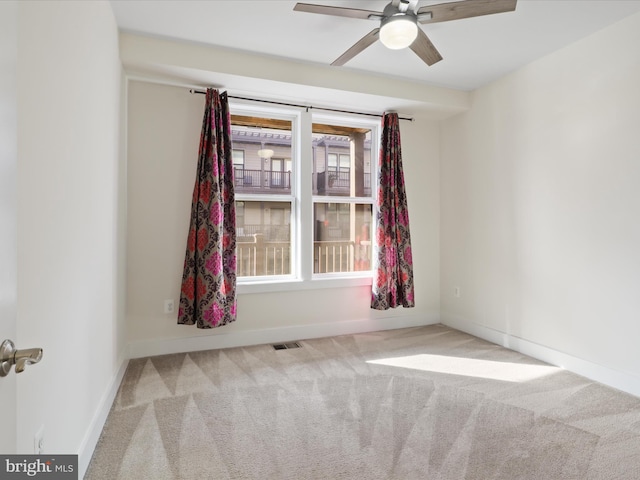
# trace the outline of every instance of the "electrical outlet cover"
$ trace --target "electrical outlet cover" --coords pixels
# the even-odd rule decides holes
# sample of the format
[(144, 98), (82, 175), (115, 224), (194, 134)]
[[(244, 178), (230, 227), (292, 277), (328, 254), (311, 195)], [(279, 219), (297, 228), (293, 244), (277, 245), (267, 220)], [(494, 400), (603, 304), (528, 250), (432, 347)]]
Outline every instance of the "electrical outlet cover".
[(164, 303), (164, 313), (169, 314), (174, 312), (174, 300), (172, 299), (166, 299)]

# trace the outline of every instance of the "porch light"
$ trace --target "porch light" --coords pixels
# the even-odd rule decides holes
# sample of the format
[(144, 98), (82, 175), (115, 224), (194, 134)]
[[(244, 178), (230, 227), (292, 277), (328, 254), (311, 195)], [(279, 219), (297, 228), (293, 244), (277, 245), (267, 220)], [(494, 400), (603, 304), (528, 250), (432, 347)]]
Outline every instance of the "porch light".
[(270, 149), (259, 149), (257, 153), (261, 158), (270, 159), (274, 154), (275, 153), (274, 150)]
[(380, 30), (379, 35), (381, 41), (387, 48), (396, 50), (405, 48), (411, 45), (418, 35), (418, 28), (415, 16), (409, 15), (403, 13), (391, 16), (383, 20)]

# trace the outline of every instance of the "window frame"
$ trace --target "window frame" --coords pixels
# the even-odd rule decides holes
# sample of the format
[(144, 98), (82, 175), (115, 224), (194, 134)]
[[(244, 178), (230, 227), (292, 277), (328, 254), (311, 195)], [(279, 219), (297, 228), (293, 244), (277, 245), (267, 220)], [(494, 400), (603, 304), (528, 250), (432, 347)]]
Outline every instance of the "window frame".
[(230, 111), (232, 115), (254, 116), (291, 121), (291, 185), (290, 194), (265, 194), (235, 193), (236, 201), (258, 201), (291, 202), (291, 273), (287, 275), (244, 277), (237, 277), (238, 294), (330, 288), (339, 288), (372, 285), (373, 270), (324, 274), (313, 274), (313, 210), (315, 202), (344, 203), (363, 203), (372, 205), (371, 234), (373, 231), (373, 221), (377, 192), (373, 180), (371, 187), (371, 197), (314, 196), (311, 178), (313, 173), (312, 124), (319, 123), (330, 125), (366, 128), (371, 130), (371, 174), (372, 179), (377, 171), (377, 153), (379, 149), (380, 122), (377, 118), (371, 119), (345, 114), (324, 114), (296, 108), (286, 108), (275, 106), (265, 106), (243, 101), (230, 101)]
[[(366, 128), (371, 131), (370, 168), (370, 175), (373, 176), (377, 170), (377, 152), (379, 151), (380, 121), (360, 118), (348, 115), (331, 115), (312, 112), (313, 123), (339, 127)], [(353, 196), (323, 195), (312, 195), (311, 201), (312, 209), (318, 204), (358, 204), (371, 205), (372, 216), (369, 228), (369, 238), (373, 238), (373, 228), (377, 191), (372, 184), (370, 196), (361, 197)], [(320, 273), (312, 273), (312, 281), (328, 281), (340, 279), (351, 279), (366, 278), (371, 279), (373, 274), (373, 265), (369, 270), (363, 271)], [(337, 169), (340, 170), (342, 162), (342, 157), (352, 155), (329, 151), (327, 155), (334, 154), (337, 160)], [(313, 253), (310, 260), (313, 264)], [(328, 160), (326, 169), (329, 171)]]

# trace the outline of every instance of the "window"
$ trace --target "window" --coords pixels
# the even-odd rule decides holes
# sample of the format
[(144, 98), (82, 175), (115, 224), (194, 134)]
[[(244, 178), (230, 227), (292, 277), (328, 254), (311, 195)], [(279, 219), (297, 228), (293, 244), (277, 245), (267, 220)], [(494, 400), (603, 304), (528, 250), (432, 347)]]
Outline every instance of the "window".
[(314, 123), (312, 129), (314, 152), (313, 164), (316, 168), (313, 196), (314, 245), (313, 254), (313, 274), (332, 274), (350, 272), (371, 271), (371, 234), (373, 198), (371, 188), (371, 127), (355, 127), (343, 124)]
[(244, 212), (245, 202), (241, 201), (236, 201), (236, 222), (237, 236), (244, 236)]
[(237, 244), (237, 277), (277, 276), (289, 275), (291, 271), (291, 202), (261, 201), (243, 201), (243, 222), (242, 233), (238, 227)]
[(341, 154), (329, 153), (327, 156), (327, 171), (328, 173), (327, 180), (329, 188), (338, 187), (348, 187), (350, 180), (350, 154)]
[(241, 168), (245, 167), (244, 166), (244, 150), (234, 149), (232, 151), (233, 159), (233, 163), (234, 167)]
[(302, 285), (315, 280), (324, 282), (338, 279), (353, 283), (358, 277), (370, 282), (372, 246), (371, 240), (373, 204), (376, 191), (371, 189), (371, 177), (374, 160), (372, 153), (377, 151), (378, 121), (319, 115), (304, 111), (284, 110), (231, 103), (231, 116), (234, 166), (236, 175), (237, 259), (239, 285), (292, 284)]
[(370, 239), (371, 231), (372, 205), (368, 204), (344, 203), (332, 203), (314, 202), (314, 273), (338, 273), (371, 270), (371, 243)]
[(277, 158), (271, 158), (270, 181), (270, 188), (276, 188), (291, 189), (291, 159)]
[(244, 180), (244, 150), (234, 149), (232, 151), (234, 170), (234, 178), (237, 185), (242, 185)]
[(291, 275), (292, 269), (291, 217), (292, 209), (295, 204), (291, 189), (292, 164), (291, 159), (292, 141), (291, 134), (291, 120), (233, 114), (231, 118), (234, 165), (239, 165), (242, 158), (242, 169), (235, 166), (237, 242), (237, 269), (238, 277), (274, 277)]

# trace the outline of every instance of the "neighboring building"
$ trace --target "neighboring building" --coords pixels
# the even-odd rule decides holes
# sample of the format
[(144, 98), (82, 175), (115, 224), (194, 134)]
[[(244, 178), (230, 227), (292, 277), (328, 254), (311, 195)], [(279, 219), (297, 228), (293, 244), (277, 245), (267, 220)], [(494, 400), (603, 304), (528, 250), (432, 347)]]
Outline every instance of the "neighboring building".
[[(232, 131), (233, 155), (236, 189), (240, 193), (290, 193), (292, 178), (291, 134), (265, 130), (259, 133), (243, 127), (234, 127)], [(313, 195), (336, 195), (349, 196), (351, 183), (351, 139), (343, 135), (331, 135), (315, 134), (313, 140), (314, 163), (313, 176)], [(371, 195), (371, 143), (370, 138), (364, 141), (364, 159), (363, 172), (364, 196)], [(270, 157), (258, 155), (262, 151), (269, 151)]]

